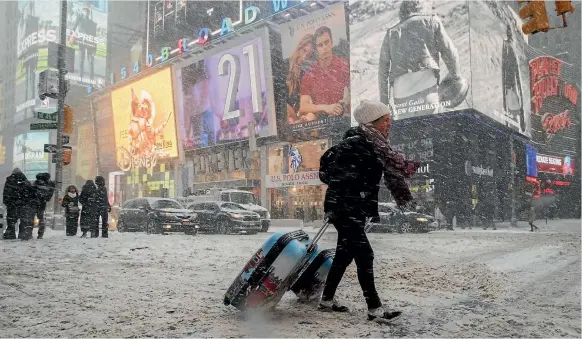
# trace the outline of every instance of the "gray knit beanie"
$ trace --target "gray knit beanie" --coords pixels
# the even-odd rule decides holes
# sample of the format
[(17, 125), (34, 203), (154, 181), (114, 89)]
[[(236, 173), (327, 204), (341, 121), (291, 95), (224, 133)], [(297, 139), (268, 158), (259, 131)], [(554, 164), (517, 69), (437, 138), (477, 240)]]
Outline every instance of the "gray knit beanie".
[(377, 101), (362, 100), (359, 106), (355, 108), (353, 115), (355, 120), (360, 124), (366, 124), (374, 121), (386, 115), (389, 115), (390, 113), (389, 107), (382, 103)]

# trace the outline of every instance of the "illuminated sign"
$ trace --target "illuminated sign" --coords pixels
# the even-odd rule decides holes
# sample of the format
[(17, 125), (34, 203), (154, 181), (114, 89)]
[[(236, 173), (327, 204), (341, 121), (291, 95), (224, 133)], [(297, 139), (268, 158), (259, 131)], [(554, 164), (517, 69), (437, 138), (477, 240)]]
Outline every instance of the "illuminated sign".
[(117, 160), (118, 167), (123, 171), (129, 171), (134, 168), (154, 168), (159, 159), (177, 158), (178, 153), (175, 118), (173, 106), (173, 94), (171, 69), (166, 69), (115, 90), (111, 94), (111, 101), (113, 110)]
[(573, 175), (574, 173), (574, 168), (573, 159), (569, 156), (562, 157), (542, 154), (538, 154), (536, 157), (537, 164), (537, 168), (539, 172), (543, 172), (564, 175), (562, 176)]

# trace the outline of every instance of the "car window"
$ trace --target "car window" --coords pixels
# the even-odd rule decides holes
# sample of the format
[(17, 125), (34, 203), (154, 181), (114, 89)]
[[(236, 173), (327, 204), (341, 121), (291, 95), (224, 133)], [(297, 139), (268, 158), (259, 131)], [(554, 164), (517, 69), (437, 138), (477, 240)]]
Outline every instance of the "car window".
[(199, 203), (195, 204), (191, 204), (189, 208), (189, 209), (194, 210), (205, 210), (205, 206), (203, 205), (206, 205), (202, 203)]
[(123, 208), (126, 209), (130, 209), (135, 208), (136, 202), (135, 200), (129, 200), (131, 201), (127, 201), (124, 205)]
[(241, 206), (233, 203), (223, 203), (225, 204), (221, 204), (221, 209), (230, 210), (241, 210), (242, 208)]
[(157, 200), (152, 203), (152, 207), (155, 209), (162, 209), (167, 208), (178, 209), (182, 209), (183, 207), (177, 202), (173, 200)]
[(222, 193), (221, 196), (221, 201), (230, 201), (229, 196), (229, 194), (227, 193)]
[(135, 207), (133, 208), (140, 208), (149, 207), (147, 200), (143, 199), (137, 199), (135, 203)]
[(208, 203), (206, 209), (212, 211), (219, 211), (220, 209), (216, 203)]

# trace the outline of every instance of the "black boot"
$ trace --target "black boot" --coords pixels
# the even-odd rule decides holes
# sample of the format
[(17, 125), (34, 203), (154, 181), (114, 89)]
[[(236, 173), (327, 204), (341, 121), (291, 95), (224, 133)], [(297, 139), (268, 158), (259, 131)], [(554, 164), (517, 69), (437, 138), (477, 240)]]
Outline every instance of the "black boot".
[(3, 235), (3, 237), (2, 238), (6, 240), (12, 240), (16, 239), (16, 233), (14, 229), (10, 230), (7, 229)]
[(83, 231), (82, 232), (81, 238), (87, 238), (87, 231), (85, 230)]

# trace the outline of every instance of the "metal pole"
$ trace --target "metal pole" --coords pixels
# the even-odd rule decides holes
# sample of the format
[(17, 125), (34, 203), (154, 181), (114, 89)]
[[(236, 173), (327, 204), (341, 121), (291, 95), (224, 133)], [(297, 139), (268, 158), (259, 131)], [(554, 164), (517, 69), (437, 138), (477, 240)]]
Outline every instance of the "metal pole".
[(510, 142), (511, 164), (510, 168), (511, 172), (511, 221), (510, 225), (513, 227), (517, 226), (516, 203), (516, 191), (515, 168), (516, 170), (515, 155), (514, 140), (513, 135), (510, 135)]
[(66, 43), (67, 15), (67, 0), (61, 0), (61, 12), (60, 35), (60, 43), (58, 47), (58, 65), (59, 87), (58, 105), (57, 128), (57, 151), (55, 155), (56, 159), (55, 184), (54, 212), (55, 218), (53, 218), (53, 229), (55, 228), (56, 222), (56, 215), (60, 212), (58, 198), (59, 200), (59, 194), (62, 189), (62, 177), (63, 155), (63, 144), (64, 120), (64, 110), (65, 98), (67, 89), (65, 77), (66, 71), (65, 59)]

